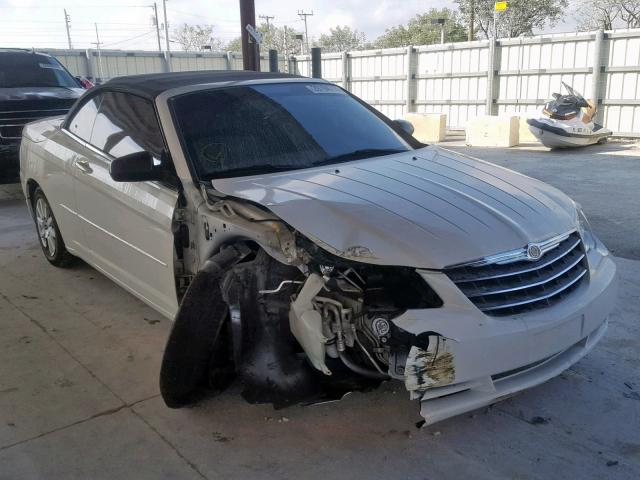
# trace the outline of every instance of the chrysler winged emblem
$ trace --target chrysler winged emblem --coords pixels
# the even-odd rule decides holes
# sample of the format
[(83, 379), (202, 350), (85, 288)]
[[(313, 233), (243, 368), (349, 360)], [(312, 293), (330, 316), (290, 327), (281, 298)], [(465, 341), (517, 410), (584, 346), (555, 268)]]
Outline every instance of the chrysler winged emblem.
[(538, 260), (542, 255), (542, 251), (539, 245), (535, 244), (529, 244), (527, 247), (526, 251), (527, 257), (529, 260)]

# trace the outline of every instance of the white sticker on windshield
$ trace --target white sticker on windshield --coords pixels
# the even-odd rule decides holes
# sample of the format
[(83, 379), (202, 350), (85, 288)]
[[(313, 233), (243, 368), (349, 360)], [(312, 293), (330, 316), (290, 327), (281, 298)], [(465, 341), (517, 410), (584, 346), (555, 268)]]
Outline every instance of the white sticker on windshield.
[(307, 89), (316, 94), (344, 94), (343, 90), (336, 86), (336, 85), (320, 83), (312, 84), (305, 85)]

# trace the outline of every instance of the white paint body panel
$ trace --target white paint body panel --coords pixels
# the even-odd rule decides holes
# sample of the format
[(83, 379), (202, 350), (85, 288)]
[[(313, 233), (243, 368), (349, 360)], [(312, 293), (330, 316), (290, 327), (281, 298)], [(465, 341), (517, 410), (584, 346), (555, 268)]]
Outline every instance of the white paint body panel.
[[(35, 180), (41, 187), (50, 203), (69, 251), (89, 263), (165, 316), (173, 318), (178, 308), (173, 267), (174, 249), (171, 227), (178, 192), (154, 182), (114, 182), (108, 173), (109, 160), (60, 127), (60, 121), (45, 120), (28, 126), (26, 130), (27, 136), (21, 155), (21, 176), (24, 192), (28, 194), (27, 179)], [(92, 173), (85, 173), (75, 165), (81, 159), (87, 161), (92, 169)], [(30, 141), (38, 132), (41, 136), (38, 142)]]
[[(592, 145), (606, 140), (613, 133), (608, 129), (603, 127), (594, 131), (594, 123), (590, 122), (586, 124), (579, 118), (568, 120), (556, 120), (543, 116), (535, 119), (537, 125), (529, 125), (530, 132), (545, 146), (551, 148), (568, 148)], [(548, 128), (554, 129), (560, 129), (568, 132), (571, 136), (558, 134)]]
[[(482, 314), (451, 282), (445, 274), (423, 271), (423, 276), (443, 299), (444, 305), (441, 309), (409, 311), (394, 320), (398, 326), (411, 332), (435, 331), (446, 337), (448, 349), (454, 357), (455, 379), (452, 384), (427, 390), (422, 397), (421, 413), (429, 424), (502, 400), (518, 392), (544, 382), (564, 371), (589, 352), (602, 337), (606, 329), (608, 316), (617, 300), (616, 268), (612, 258), (595, 249), (589, 252), (589, 279), (567, 298), (548, 308), (509, 317), (492, 317)], [(503, 375), (519, 368), (512, 374)]]
[(353, 247), (366, 247), (372, 254), (356, 260), (385, 265), (399, 265), (436, 269), (519, 248), (530, 242), (541, 241), (576, 228), (575, 205), (566, 195), (551, 186), (512, 171), (435, 146), (418, 150), (330, 166), (242, 178), (213, 180), (214, 188), (223, 193), (262, 204), (298, 230), (334, 253), (342, 256)]

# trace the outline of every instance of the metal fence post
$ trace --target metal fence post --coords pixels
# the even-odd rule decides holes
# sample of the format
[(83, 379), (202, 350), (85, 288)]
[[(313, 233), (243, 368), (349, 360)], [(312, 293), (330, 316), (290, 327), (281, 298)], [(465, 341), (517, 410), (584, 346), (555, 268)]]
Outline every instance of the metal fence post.
[(598, 30), (595, 35), (593, 54), (592, 75), (591, 98), (596, 106), (597, 112), (595, 120), (601, 123), (603, 117), (601, 92), (604, 91), (601, 84), (602, 74), (601, 76), (603, 55), (602, 54), (604, 42), (604, 34), (603, 30)]
[(278, 54), (277, 50), (273, 49), (269, 49), (268, 53), (269, 57), (269, 71), (272, 72), (277, 72), (279, 71), (278, 58)]
[(496, 89), (497, 91), (496, 84), (497, 79), (496, 70), (496, 54), (498, 43), (495, 39), (489, 39), (488, 65), (487, 78), (486, 103), (485, 110), (487, 115), (494, 115), (494, 104)]
[(229, 51), (227, 51), (226, 54), (226, 69), (229, 70), (233, 70), (233, 66), (234, 56), (233, 52)]
[(413, 46), (408, 46), (406, 49), (406, 74), (405, 97), (405, 113), (413, 112), (415, 109), (416, 94), (417, 90), (416, 85), (417, 81), (415, 78), (415, 50)]
[(321, 47), (312, 47), (311, 50), (311, 74), (312, 78), (322, 78), (322, 66)]
[(95, 79), (96, 75), (94, 74), (94, 70), (92, 62), (92, 57), (93, 57), (91, 49), (86, 49), (84, 52), (85, 58), (86, 72), (86, 76), (92, 79), (95, 83)]
[(349, 53), (345, 50), (342, 54), (342, 87), (346, 90), (350, 91), (350, 87), (349, 83), (350, 75), (349, 73), (350, 69), (350, 60)]

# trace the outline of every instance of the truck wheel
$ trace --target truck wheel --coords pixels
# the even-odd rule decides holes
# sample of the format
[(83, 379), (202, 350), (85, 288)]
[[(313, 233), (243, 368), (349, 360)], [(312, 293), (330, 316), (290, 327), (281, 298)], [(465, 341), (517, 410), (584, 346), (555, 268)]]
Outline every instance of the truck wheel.
[(40, 187), (37, 187), (33, 196), (33, 204), (34, 218), (41, 247), (46, 258), (52, 265), (63, 268), (69, 267), (74, 263), (75, 257), (68, 252), (66, 248), (60, 231), (49, 203)]

